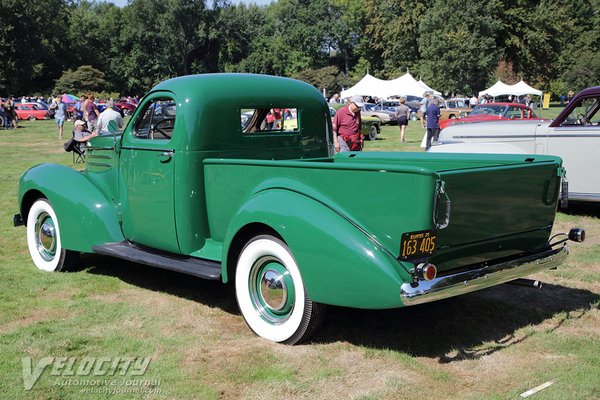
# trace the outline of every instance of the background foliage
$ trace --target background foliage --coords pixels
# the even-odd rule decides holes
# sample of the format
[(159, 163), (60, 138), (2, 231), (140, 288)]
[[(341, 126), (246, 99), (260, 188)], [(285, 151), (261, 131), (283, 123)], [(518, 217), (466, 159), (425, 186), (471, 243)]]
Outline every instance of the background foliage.
[(421, 77), (433, 87), (448, 94), (470, 94), (501, 78), (509, 81), (522, 79), (539, 88), (559, 94), (597, 84), (600, 73), (600, 0), (579, 0), (568, 2), (553, 0), (492, 0), (485, 2), (467, 2), (456, 0), (280, 0), (267, 6), (233, 4), (228, 0), (132, 0), (123, 9), (108, 3), (83, 0), (3, 0), (0, 4), (0, 15), (4, 15), (0, 30), (0, 96), (59, 93), (68, 88), (77, 91), (88, 90), (84, 87), (72, 87), (80, 67), (92, 68), (104, 76), (103, 90), (131, 94), (142, 94), (156, 83), (167, 78), (188, 73), (217, 72), (250, 72), (298, 77), (332, 93), (355, 82), (368, 72), (379, 78), (395, 78), (409, 70), (416, 78)]

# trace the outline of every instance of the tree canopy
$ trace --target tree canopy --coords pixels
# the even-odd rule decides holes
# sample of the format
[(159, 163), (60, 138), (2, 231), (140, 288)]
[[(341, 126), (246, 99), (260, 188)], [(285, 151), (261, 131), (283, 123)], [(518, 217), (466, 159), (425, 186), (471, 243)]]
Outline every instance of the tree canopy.
[[(449, 94), (473, 94), (500, 77), (509, 81), (523, 79), (539, 88), (560, 93), (599, 84), (600, 71), (600, 0), (580, 0), (569, 2), (554, 0), (490, 0), (486, 2), (466, 2), (459, 0), (280, 0), (267, 6), (234, 4), (229, 0), (132, 0), (123, 8), (103, 1), (71, 0), (3, 0), (0, 4), (0, 15), (6, 16), (0, 26), (0, 96), (72, 91), (100, 90), (140, 95), (165, 78), (191, 73), (218, 72), (251, 72), (296, 77), (332, 92), (354, 83), (367, 72), (384, 79), (396, 78), (408, 70), (435, 88)], [(99, 80), (91, 84), (91, 74)]]

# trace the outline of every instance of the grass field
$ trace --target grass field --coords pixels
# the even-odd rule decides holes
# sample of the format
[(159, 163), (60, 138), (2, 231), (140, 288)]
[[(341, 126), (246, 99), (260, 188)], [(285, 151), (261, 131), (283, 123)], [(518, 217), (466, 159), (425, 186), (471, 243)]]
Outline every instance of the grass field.
[[(535, 399), (600, 399), (600, 206), (579, 206), (557, 216), (556, 230), (563, 231), (573, 226), (584, 226), (588, 232), (588, 242), (573, 245), (569, 261), (560, 268), (534, 276), (546, 283), (541, 291), (505, 285), (459, 297), (407, 309), (371, 311), (329, 307), (326, 322), (310, 343), (292, 347), (273, 344), (252, 335), (239, 314), (231, 286), (99, 256), (84, 255), (76, 272), (46, 273), (36, 270), (29, 258), (23, 227), (12, 228), (12, 215), (17, 212), (17, 185), (20, 174), (33, 165), (44, 162), (71, 165), (71, 155), (64, 152), (52, 121), (23, 122), (18, 130), (0, 132), (0, 372), (0, 397), (4, 399), (158, 398), (179, 399), (516, 399), (523, 392), (551, 380), (554, 384), (531, 397)], [(144, 376), (69, 376), (46, 369), (31, 390), (25, 391), (22, 358), (30, 357), (34, 367), (43, 357), (72, 357), (80, 364), (85, 357), (148, 357), (152, 358)], [(423, 129), (411, 121), (407, 143), (400, 144), (397, 126), (384, 127), (380, 139), (366, 145), (366, 150), (418, 150)], [(97, 382), (80, 382), (90, 378), (112, 381), (123, 393), (103, 393)]]

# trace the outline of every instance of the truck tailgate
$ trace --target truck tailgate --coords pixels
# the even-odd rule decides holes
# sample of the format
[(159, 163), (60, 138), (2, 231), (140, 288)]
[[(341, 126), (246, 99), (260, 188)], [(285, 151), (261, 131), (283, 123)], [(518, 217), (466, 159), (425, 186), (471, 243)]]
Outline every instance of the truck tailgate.
[(444, 170), (437, 170), (445, 183), (445, 189), (451, 201), (451, 215), (448, 227), (438, 231), (437, 251), (431, 261), (443, 271), (459, 267), (514, 255), (545, 247), (553, 224), (557, 205), (558, 190), (560, 185), (560, 160), (532, 162), (498, 165), (491, 167)]

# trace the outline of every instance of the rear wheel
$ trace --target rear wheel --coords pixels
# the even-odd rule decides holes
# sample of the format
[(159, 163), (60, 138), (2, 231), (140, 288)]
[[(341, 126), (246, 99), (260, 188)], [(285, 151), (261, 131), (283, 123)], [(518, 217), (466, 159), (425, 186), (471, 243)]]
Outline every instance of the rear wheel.
[(30, 254), (34, 263), (38, 269), (46, 271), (60, 271), (73, 264), (77, 260), (78, 253), (66, 250), (62, 247), (59, 224), (56, 214), (51, 205), (47, 199), (38, 199), (30, 208), (27, 220), (27, 240)]
[(325, 306), (314, 302), (310, 299), (304, 286), (297, 264), (288, 247), (282, 240), (270, 235), (259, 235), (246, 244), (239, 257), (237, 264), (235, 285), (237, 301), (243, 316), (249, 327), (259, 336), (277, 342), (288, 344), (293, 344), (306, 340), (317, 328), (324, 316)]
[(31, 121), (36, 120), (36, 117), (32, 115), (29, 115), (27, 119)]
[(369, 133), (368, 137), (370, 141), (375, 141), (377, 137), (378, 133), (378, 131), (376, 126), (372, 126), (369, 131)]

